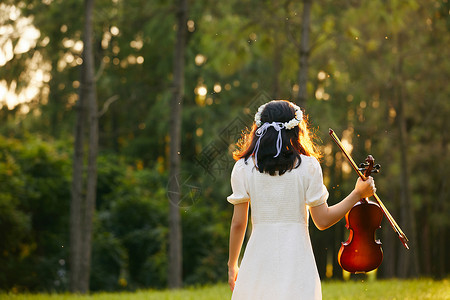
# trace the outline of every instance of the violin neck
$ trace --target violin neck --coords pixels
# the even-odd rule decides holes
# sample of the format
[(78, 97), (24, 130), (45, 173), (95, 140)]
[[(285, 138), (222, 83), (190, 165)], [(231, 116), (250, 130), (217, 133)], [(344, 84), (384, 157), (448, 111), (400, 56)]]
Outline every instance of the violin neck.
[(369, 198), (361, 198), (359, 202), (362, 203), (368, 203), (369, 202)]

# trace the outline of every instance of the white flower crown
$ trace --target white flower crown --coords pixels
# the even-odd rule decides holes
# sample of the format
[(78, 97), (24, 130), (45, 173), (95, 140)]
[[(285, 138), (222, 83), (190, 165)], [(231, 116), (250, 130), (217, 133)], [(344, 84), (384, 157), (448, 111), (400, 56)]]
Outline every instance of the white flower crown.
[[(294, 118), (288, 122), (282, 123), (286, 129), (290, 130), (291, 129), (299, 125), (303, 118), (303, 113), (300, 107), (292, 103), (289, 104), (294, 107), (295, 111), (295, 118)], [(267, 104), (267, 103), (259, 107), (257, 112), (255, 115), (255, 122), (258, 128), (262, 125), (261, 120), (261, 114)]]

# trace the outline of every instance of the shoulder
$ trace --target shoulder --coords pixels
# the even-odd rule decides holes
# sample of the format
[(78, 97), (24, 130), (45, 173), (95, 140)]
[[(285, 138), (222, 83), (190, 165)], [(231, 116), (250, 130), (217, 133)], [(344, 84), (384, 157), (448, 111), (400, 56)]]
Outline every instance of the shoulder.
[(233, 170), (242, 170), (252, 168), (254, 165), (253, 159), (250, 156), (248, 159), (242, 158), (236, 161), (234, 165)]
[(301, 168), (308, 171), (311, 174), (316, 173), (314, 172), (320, 171), (321, 173), (321, 166), (318, 160), (313, 156), (307, 156), (302, 154), (301, 157), (301, 161), (300, 168)]
[(237, 170), (245, 168), (245, 160), (246, 159), (242, 158), (238, 160), (237, 160), (234, 165), (233, 169), (234, 170), (232, 171)]
[(314, 156), (307, 156), (302, 154), (300, 155), (301, 159), (301, 164), (303, 164), (303, 162), (306, 166), (313, 167), (320, 167), (320, 163), (319, 162)]
[(231, 174), (232, 177), (239, 176), (238, 174), (244, 174), (248, 164), (244, 158), (241, 158), (234, 163)]

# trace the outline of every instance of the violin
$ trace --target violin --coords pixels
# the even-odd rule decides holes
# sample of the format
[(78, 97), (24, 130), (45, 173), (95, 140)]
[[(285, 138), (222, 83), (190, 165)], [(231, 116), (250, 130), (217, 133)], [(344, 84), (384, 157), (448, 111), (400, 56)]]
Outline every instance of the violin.
[[(345, 217), (346, 221), (346, 227), (350, 232), (348, 240), (342, 244), (338, 254), (338, 262), (343, 269), (351, 273), (368, 272), (378, 268), (382, 261), (383, 257), (383, 253), (380, 240), (374, 240), (376, 230), (381, 228), (381, 223), (383, 216), (380, 206), (367, 198), (363, 198), (352, 207)], [(370, 154), (366, 160), (366, 164), (360, 165), (360, 170), (365, 168), (364, 176), (368, 177), (372, 172), (376, 174), (379, 170), (379, 166), (373, 170), (374, 160)]]
[[(381, 264), (383, 257), (380, 240), (375, 240), (375, 231), (380, 228), (383, 215), (384, 215), (398, 236), (405, 248), (409, 250), (408, 239), (384, 205), (379, 197), (374, 193), (375, 202), (365, 199), (361, 199), (346, 215), (346, 227), (351, 231), (348, 239), (341, 247), (339, 251), (338, 258), (339, 263), (343, 269), (352, 273), (367, 272), (375, 269)], [(366, 180), (371, 173), (378, 173), (380, 166), (376, 165), (374, 170), (374, 161), (373, 157), (369, 155), (365, 163), (359, 168), (344, 147), (334, 131), (330, 128), (329, 133), (350, 163), (353, 169), (355, 170), (362, 180)], [(362, 171), (365, 171), (363, 175)]]

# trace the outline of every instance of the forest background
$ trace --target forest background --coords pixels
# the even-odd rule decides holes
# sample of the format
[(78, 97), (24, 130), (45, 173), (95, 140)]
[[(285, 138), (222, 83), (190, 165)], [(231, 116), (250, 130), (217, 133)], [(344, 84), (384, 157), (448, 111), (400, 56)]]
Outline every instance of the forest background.
[[(271, 99), (288, 99), (305, 108), (324, 156), (321, 162), (325, 183), (330, 191), (329, 204), (334, 204), (352, 190), (356, 176), (328, 135), (329, 126), (336, 131), (358, 163), (371, 153), (382, 167), (376, 178), (378, 194), (410, 240), (410, 250), (405, 250), (385, 219), (377, 235), (383, 242), (384, 260), (376, 275), (381, 278), (424, 276), (443, 279), (449, 275), (449, 193), (446, 172), (449, 165), (450, 64), (449, 55), (450, 6), (447, 0), (299, 1), (282, 0), (268, 1), (188, 1), (185, 22), (183, 105), (181, 113), (181, 168), (177, 174), (169, 174), (174, 65), (180, 4), (158, 0), (97, 0), (94, 7), (92, 34), (99, 135), (95, 213), (93, 217), (92, 259), (90, 267), (89, 290), (126, 290), (167, 287), (169, 279), (169, 210), (175, 205), (181, 215), (182, 279), (184, 286), (226, 281), (228, 235), (232, 209), (225, 197), (231, 193), (229, 178), (233, 163), (231, 152), (243, 129), (250, 126), (257, 106)], [(82, 86), (84, 6), (81, 0), (5, 0), (0, 5), (0, 230), (0, 290), (63, 291), (69, 289), (71, 192), (77, 108)], [(323, 233), (310, 225), (312, 241), (321, 279), (339, 279), (344, 276), (337, 262), (338, 249), (348, 234), (343, 220)], [(175, 182), (181, 190), (179, 202), (170, 203), (170, 186)]]

